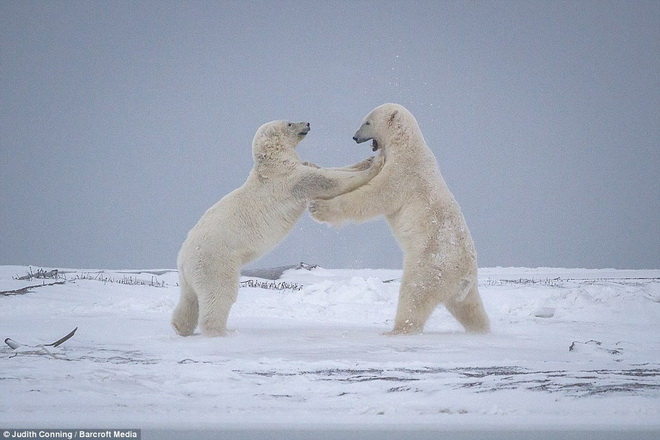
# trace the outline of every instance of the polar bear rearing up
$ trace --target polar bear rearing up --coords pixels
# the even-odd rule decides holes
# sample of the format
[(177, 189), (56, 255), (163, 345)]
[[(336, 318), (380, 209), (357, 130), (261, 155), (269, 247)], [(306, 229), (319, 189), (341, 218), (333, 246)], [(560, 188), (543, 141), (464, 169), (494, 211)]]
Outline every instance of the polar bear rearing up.
[(189, 233), (179, 253), (178, 262), (181, 296), (172, 318), (172, 324), (179, 335), (186, 336), (193, 334), (199, 319), (202, 333), (208, 336), (225, 335), (229, 311), (236, 299), (242, 266), (268, 252), (286, 236), (306, 209), (310, 199), (327, 199), (358, 188), (376, 175), (382, 166), (382, 158), (370, 159), (348, 168), (326, 169), (302, 162), (294, 149), (309, 131), (309, 123), (301, 122), (274, 121), (263, 125), (256, 132), (252, 145), (254, 165), (245, 183), (210, 207)]
[(385, 104), (376, 108), (365, 118), (354, 139), (358, 144), (372, 139), (372, 149), (385, 157), (385, 163), (380, 173), (367, 184), (353, 191), (329, 200), (322, 200), (310, 202), (310, 212), (316, 220), (336, 225), (347, 219), (359, 222), (381, 215), (385, 216), (397, 241), (404, 252), (403, 275), (393, 333), (420, 333), (436, 305), (443, 304), (469, 332), (488, 332), (490, 325), (478, 291), (476, 254), (471, 236), (459, 207), (441, 175), (432, 151), (428, 148), (415, 118), (406, 108), (396, 104)]

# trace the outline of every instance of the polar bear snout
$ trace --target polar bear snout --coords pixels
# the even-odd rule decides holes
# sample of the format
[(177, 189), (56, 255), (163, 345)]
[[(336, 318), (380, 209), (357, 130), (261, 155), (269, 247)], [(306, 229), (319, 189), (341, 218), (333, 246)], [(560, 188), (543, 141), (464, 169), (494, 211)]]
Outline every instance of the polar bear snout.
[(360, 137), (357, 132), (356, 134), (353, 138), (354, 141), (359, 144), (365, 142), (372, 139), (372, 143), (371, 148), (373, 152), (376, 152), (379, 148), (378, 142), (373, 138), (371, 137)]
[(298, 131), (298, 135), (303, 136), (304, 136), (309, 133), (310, 129), (310, 123), (308, 122), (302, 122), (298, 124), (302, 126), (299, 132)]
[(356, 132), (353, 137), (354, 141), (359, 144), (371, 140), (375, 141), (372, 146), (372, 150), (375, 151), (377, 150), (377, 144), (374, 138), (375, 136), (374, 132), (373, 127), (369, 121), (365, 121), (361, 126)]
[(359, 136), (359, 131), (353, 136), (353, 140), (357, 143), (362, 143), (367, 141), (371, 139), (371, 138)]
[(287, 130), (288, 128), (289, 133), (294, 134), (297, 136), (304, 137), (310, 130), (310, 122), (295, 122), (279, 121), (280, 122), (286, 124)]

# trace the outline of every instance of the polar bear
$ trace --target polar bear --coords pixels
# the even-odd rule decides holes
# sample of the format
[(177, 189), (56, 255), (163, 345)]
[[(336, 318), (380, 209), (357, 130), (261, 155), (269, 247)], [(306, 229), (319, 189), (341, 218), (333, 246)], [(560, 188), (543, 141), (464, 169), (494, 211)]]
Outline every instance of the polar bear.
[(401, 105), (388, 103), (377, 107), (367, 115), (353, 139), (359, 144), (372, 139), (372, 149), (385, 157), (383, 168), (369, 183), (353, 191), (328, 200), (311, 201), (309, 208), (312, 217), (318, 221), (338, 226), (344, 220), (362, 222), (379, 215), (385, 216), (397, 241), (404, 252), (403, 274), (394, 326), (391, 334), (420, 333), (436, 306), (442, 303), (469, 332), (486, 333), (491, 328), (480, 297), (477, 284), (477, 260), (473, 242), (460, 209), (439, 171), (434, 155), (427, 145), (414, 116)]
[(210, 207), (188, 234), (179, 252), (178, 263), (180, 282), (180, 300), (173, 313), (172, 323), (177, 333), (183, 336), (192, 335), (199, 322), (203, 336), (224, 336), (229, 312), (237, 297), (241, 267), (272, 249), (287, 235), (306, 209), (310, 199), (327, 199), (355, 189), (371, 180), (382, 167), (383, 158), (371, 158), (348, 168), (326, 169), (301, 161), (294, 149), (310, 130), (309, 122), (272, 121), (261, 126), (255, 134), (252, 145), (254, 165), (245, 183)]

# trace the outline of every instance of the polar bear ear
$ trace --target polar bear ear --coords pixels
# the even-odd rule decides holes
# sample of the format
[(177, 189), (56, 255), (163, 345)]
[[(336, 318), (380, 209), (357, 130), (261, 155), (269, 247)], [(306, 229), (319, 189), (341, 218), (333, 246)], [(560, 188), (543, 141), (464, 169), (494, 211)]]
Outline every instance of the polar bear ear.
[(392, 127), (394, 123), (395, 118), (398, 113), (398, 109), (396, 109), (390, 114), (387, 120), (387, 123), (389, 127)]

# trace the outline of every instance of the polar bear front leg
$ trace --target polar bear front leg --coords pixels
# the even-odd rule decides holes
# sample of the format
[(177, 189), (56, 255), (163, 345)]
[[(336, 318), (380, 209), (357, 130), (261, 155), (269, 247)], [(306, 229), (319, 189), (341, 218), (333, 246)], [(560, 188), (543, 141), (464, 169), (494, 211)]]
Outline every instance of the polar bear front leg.
[(324, 168), (316, 169), (308, 167), (304, 169), (299, 180), (293, 187), (292, 192), (298, 196), (310, 200), (314, 200), (321, 199), (326, 200), (354, 190), (366, 184), (378, 175), (384, 164), (384, 157), (381, 154), (372, 161), (367, 169), (360, 171), (349, 169), (328, 169)]
[(339, 168), (343, 170), (354, 171), (361, 171), (369, 169), (371, 167), (375, 157), (371, 157), (363, 161), (346, 167), (341, 168)]
[(373, 181), (352, 191), (327, 200), (314, 200), (308, 204), (308, 209), (311, 215), (316, 221), (333, 225), (340, 225), (343, 221), (350, 220), (356, 222), (364, 222), (380, 215), (386, 215), (392, 200), (387, 198), (388, 191), (386, 187), (382, 192), (380, 182), (374, 182), (381, 177), (377, 175)]

